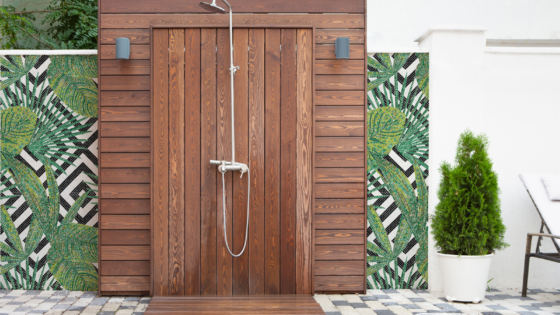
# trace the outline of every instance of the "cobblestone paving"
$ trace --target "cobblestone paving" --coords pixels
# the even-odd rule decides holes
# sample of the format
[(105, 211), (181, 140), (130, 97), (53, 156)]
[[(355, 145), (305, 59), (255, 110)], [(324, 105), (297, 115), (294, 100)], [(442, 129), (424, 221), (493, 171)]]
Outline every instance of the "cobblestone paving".
[(519, 290), (492, 290), (486, 294), (486, 298), (479, 304), (455, 303), (448, 303), (444, 297), (437, 297), (425, 290), (368, 290), (367, 295), (316, 295), (315, 298), (327, 315), (355, 315), (359, 314), (386, 315), (410, 315), (418, 313), (454, 313), (484, 315), (510, 315), (514, 314), (525, 315), (560, 315), (560, 290), (545, 290), (529, 290), (527, 298), (522, 298)]
[[(351, 315), (362, 314), (385, 315), (410, 315), (420, 313), (455, 313), (485, 315), (560, 315), (560, 290), (541, 290), (535, 289), (530, 291), (527, 298), (521, 298), (519, 290), (493, 290), (486, 295), (486, 299), (480, 304), (449, 303), (442, 297), (438, 298), (426, 291), (420, 290), (368, 290), (368, 295), (316, 295), (315, 298), (327, 315)], [(60, 291), (50, 291), (0, 290), (0, 315), (47, 314), (54, 314), (75, 315), (79, 314), (94, 315), (139, 315), (144, 313), (150, 301), (150, 297), (98, 297), (96, 292)]]

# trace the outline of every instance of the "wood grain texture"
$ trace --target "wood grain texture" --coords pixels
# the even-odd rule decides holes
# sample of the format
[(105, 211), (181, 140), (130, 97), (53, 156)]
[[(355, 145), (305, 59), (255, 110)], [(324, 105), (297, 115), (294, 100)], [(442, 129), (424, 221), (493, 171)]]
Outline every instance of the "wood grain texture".
[(118, 199), (139, 198), (150, 198), (150, 184), (100, 184), (101, 191), (100, 198), (114, 198)]
[(315, 214), (329, 214), (352, 213), (361, 214), (365, 213), (364, 208), (364, 199), (315, 199)]
[(315, 87), (317, 91), (327, 90), (334, 91), (346, 90), (353, 91), (363, 91), (365, 86), (364, 79), (364, 75), (315, 75)]
[(99, 120), (102, 122), (115, 121), (124, 122), (128, 121), (143, 122), (150, 122), (150, 107), (101, 107), (100, 109)]
[(125, 137), (150, 137), (151, 131), (149, 122), (99, 122), (99, 128), (100, 138)]
[(122, 76), (104, 76), (99, 87), (99, 89), (103, 91), (116, 90), (123, 90), (128, 91), (132, 90), (143, 91), (150, 89), (150, 77), (142, 75), (134, 76)]
[(321, 292), (326, 292), (330, 291), (341, 292), (339, 291), (348, 292), (355, 292), (364, 290), (364, 285), (363, 276), (316, 276), (314, 286), (316, 291)]
[[(100, 14), (99, 24), (101, 29), (131, 29), (148, 28), (152, 25), (186, 26), (229, 27), (229, 16), (225, 14), (224, 15), (210, 14), (192, 14), (188, 15), (174, 14)], [(233, 27), (267, 25), (274, 26), (297, 25), (313, 26), (317, 28), (322, 28), (363, 29), (365, 24), (364, 18), (364, 14), (355, 14), (347, 15), (334, 19), (331, 15), (317, 14), (311, 14), (307, 15), (297, 14), (270, 15), (266, 14), (243, 14), (237, 15), (233, 14)]]
[[(231, 106), (230, 57), (229, 30), (225, 29), (217, 29), (217, 106), (217, 160), (232, 161), (231, 150)], [(227, 172), (225, 175), (225, 200), (226, 232), (223, 224), (224, 214), (222, 194), (223, 194), (222, 178), (222, 173), (217, 173), (217, 182), (216, 197), (218, 201), (217, 208), (216, 224), (217, 228), (217, 280), (218, 278), (217, 291), (217, 295), (230, 295), (232, 292), (232, 257), (226, 248), (225, 239), (232, 240), (232, 220), (227, 218), (232, 218), (232, 180), (233, 172)]]
[(183, 295), (185, 291), (184, 275), (185, 257), (184, 245), (185, 239), (185, 219), (184, 215), (185, 201), (184, 194), (185, 190), (184, 183), (184, 155), (185, 131), (184, 120), (185, 88), (184, 63), (185, 35), (183, 29), (169, 29), (169, 77), (168, 81), (169, 115), (168, 121), (169, 135), (169, 172), (168, 176), (169, 184), (169, 217), (168, 221), (169, 233), (169, 265), (168, 286), (170, 295)]
[(363, 230), (315, 230), (315, 244), (320, 245), (360, 245), (364, 244), (364, 235), (365, 231)]
[(150, 75), (150, 60), (102, 60), (99, 67), (99, 74), (102, 75)]
[[(249, 165), (249, 143), (248, 139), (249, 133), (248, 85), (248, 66), (241, 66), (236, 73), (234, 82), (235, 100), (235, 125), (236, 161), (242, 163)], [(248, 187), (247, 183), (248, 175), (241, 178), (233, 175), (233, 252), (237, 254), (242, 250), (244, 244), (247, 219), (247, 208), (248, 202), (247, 195)], [(246, 253), (234, 259), (233, 258), (232, 293), (236, 295), (249, 294), (249, 254), (250, 249), (246, 249)], [(237, 65), (248, 65), (248, 29), (233, 29), (234, 63)]]
[[(150, 45), (130, 45), (130, 53), (129, 60), (150, 60)], [(116, 59), (116, 45), (100, 45), (100, 57), (102, 60), (111, 59)]]
[(101, 94), (99, 102), (100, 106), (150, 106), (151, 102), (150, 97), (150, 91), (106, 91)]
[(316, 145), (315, 147), (317, 152), (364, 152), (364, 137), (316, 137), (315, 140)]
[(99, 152), (123, 152), (121, 153), (132, 152), (139, 153), (146, 152), (150, 152), (150, 138), (100, 138)]
[(315, 60), (315, 73), (318, 74), (364, 74), (365, 72), (363, 60)]
[(348, 261), (344, 260), (342, 261), (316, 261), (314, 267), (315, 276), (364, 276), (365, 272), (364, 268), (363, 261)]
[(100, 246), (101, 255), (101, 259), (104, 260), (126, 261), (133, 260), (150, 260), (150, 246)]
[(265, 196), (264, 185), (264, 113), (265, 109), (264, 98), (264, 29), (249, 29), (249, 143), (251, 187), (251, 195), (250, 199), (251, 213), (249, 230), (251, 234), (251, 239), (249, 257), (249, 294), (264, 294), (265, 290), (264, 277), (264, 227), (265, 221), (264, 200)]
[(100, 276), (100, 283), (101, 291), (150, 291), (150, 276)]
[(315, 101), (316, 105), (332, 105), (336, 106), (353, 105), (359, 105), (363, 107), (364, 103), (364, 93), (361, 91), (317, 91)]
[(364, 122), (360, 122), (344, 121), (345, 122), (337, 121), (325, 121), (321, 122), (315, 122), (315, 135), (318, 136), (364, 136), (365, 132)]
[[(298, 13), (302, 12), (307, 13), (365, 13), (365, 6), (363, 1), (355, 0), (347, 1), (342, 3), (336, 0), (310, 1), (285, 0), (281, 2), (267, 0), (263, 1), (251, 0), (243, 0), (231, 5), (233, 12), (240, 13)], [(187, 2), (175, 0), (162, 0), (156, 3), (146, 0), (104, 0), (101, 5), (101, 13), (204, 13), (208, 13), (195, 2)]]
[[(320, 44), (315, 46), (315, 60), (336, 60), (335, 50), (334, 48), (334, 44)], [(359, 44), (350, 44), (350, 50), (349, 59), (364, 60), (365, 52), (365, 45)]]
[(99, 36), (99, 43), (103, 45), (114, 45), (116, 42), (116, 38), (125, 37), (129, 39), (131, 45), (142, 44), (149, 45), (151, 36), (149, 29), (101, 29)]
[(185, 295), (200, 295), (200, 229), (201, 207), (200, 203), (201, 159), (200, 151), (201, 133), (201, 117), (200, 96), (201, 92), (200, 61), (200, 29), (185, 29), (185, 114), (184, 118), (185, 126), (185, 208)]
[(100, 212), (102, 215), (109, 214), (150, 214), (150, 199), (102, 199), (99, 201), (101, 206)]
[(281, 153), (280, 142), (280, 96), (281, 92), (280, 85), (280, 78), (281, 74), (280, 65), (280, 43), (281, 29), (265, 29), (265, 162), (265, 241), (265, 294), (276, 294), (280, 293), (280, 178), (280, 157)]
[(365, 167), (365, 158), (363, 153), (315, 153), (315, 167)]
[(363, 229), (365, 220), (363, 214), (315, 214), (315, 230), (338, 229)]
[(280, 117), (281, 123), (281, 177), (281, 233), (280, 252), (281, 262), (280, 271), (281, 277), (280, 290), (281, 294), (296, 294), (296, 274), (295, 269), (296, 249), (296, 199), (297, 195), (296, 178), (296, 156), (297, 126), (297, 86), (296, 29), (282, 29), (281, 40), (281, 95)]
[(366, 172), (365, 168), (315, 168), (315, 183), (349, 183), (364, 182), (364, 173)]
[(313, 31), (306, 29), (297, 29), (297, 132), (297, 185), (298, 189), (297, 198), (296, 218), (297, 222), (296, 245), (296, 294), (310, 294), (312, 290), (311, 250), (312, 242), (312, 188), (312, 155), (313, 150), (312, 143), (312, 133), (313, 105), (312, 101), (313, 89), (312, 83), (313, 66), (312, 62), (313, 38)]
[(128, 168), (118, 169), (104, 168), (99, 170), (100, 174), (100, 183), (126, 184), (127, 183), (150, 183), (151, 178), (150, 169), (148, 168)]
[(364, 184), (360, 183), (353, 183), (337, 184), (325, 183), (323, 184), (315, 184), (315, 197), (318, 199), (330, 199), (328, 198), (337, 199), (342, 199), (344, 198), (355, 199), (364, 198)]
[(350, 44), (364, 44), (364, 30), (362, 29), (333, 30), (331, 29), (317, 29), (315, 33), (315, 42), (318, 44), (334, 44), (336, 38), (341, 37), (348, 37), (350, 40)]
[(100, 156), (99, 168), (145, 168), (151, 166), (151, 159), (149, 153), (105, 153)]
[(100, 221), (100, 229), (121, 230), (139, 230), (150, 229), (151, 223), (149, 215), (133, 215), (135, 216), (127, 215), (103, 215)]
[(200, 246), (201, 250), (200, 271), (200, 293), (203, 295), (215, 295), (217, 292), (216, 247), (216, 202), (217, 168), (209, 164), (209, 160), (217, 158), (216, 151), (216, 41), (216, 29), (201, 29), (201, 150), (201, 213), (201, 237)]
[(363, 263), (365, 250), (365, 245), (316, 245), (315, 248), (314, 255), (316, 263), (323, 260), (356, 260), (361, 262), (359, 263)]
[(169, 196), (168, 181), (169, 159), (168, 130), (168, 63), (168, 29), (154, 29), (153, 34), (154, 39), (152, 44), (154, 52), (153, 69), (153, 126), (152, 130), (153, 150), (153, 189), (152, 193), (153, 221), (153, 245), (153, 273), (152, 277), (153, 285), (153, 291), (155, 295), (168, 295), (168, 239), (168, 218)]
[(139, 230), (107, 230), (103, 231), (100, 241), (101, 245), (150, 245), (151, 241), (150, 226), (150, 220), (148, 215), (148, 225), (147, 229)]
[(108, 276), (112, 275), (117, 276), (150, 276), (150, 261), (104, 261), (102, 267), (100, 271), (101, 276)]
[(316, 106), (316, 120), (319, 121), (364, 121), (364, 113), (363, 106)]

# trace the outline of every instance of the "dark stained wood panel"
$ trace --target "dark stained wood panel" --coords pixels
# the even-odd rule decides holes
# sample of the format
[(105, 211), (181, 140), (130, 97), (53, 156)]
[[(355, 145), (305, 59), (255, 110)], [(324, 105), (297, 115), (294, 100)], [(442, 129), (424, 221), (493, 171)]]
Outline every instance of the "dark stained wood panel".
[(150, 60), (102, 60), (99, 67), (99, 74), (102, 75), (150, 75)]
[(136, 90), (141, 91), (150, 89), (150, 76), (104, 76), (101, 82), (99, 89), (103, 91), (108, 90)]
[[(280, 2), (269, 0), (239, 0), (235, 3), (232, 3), (232, 11), (238, 13), (298, 13), (302, 12), (317, 13), (365, 13), (365, 5), (363, 1), (357, 0), (353, 0), (342, 2), (335, 0), (311, 1), (285, 0)], [(208, 11), (200, 7), (197, 2), (182, 1), (176, 0), (163, 0), (156, 2), (145, 0), (103, 0), (100, 9), (101, 13), (208, 13)]]
[(365, 273), (363, 261), (347, 261), (346, 259), (339, 261), (316, 261), (314, 268), (315, 276), (363, 276)]
[(150, 91), (105, 91), (101, 93), (99, 102), (100, 106), (150, 106)]
[(99, 118), (101, 122), (110, 121), (135, 121), (139, 122), (144, 121), (150, 121), (150, 107), (101, 107)]
[(115, 198), (119, 199), (138, 198), (150, 198), (150, 184), (100, 184), (101, 190), (100, 198)]
[[(216, 27), (229, 27), (229, 16), (225, 14), (192, 14), (188, 15), (170, 14), (100, 14), (100, 18), (99, 25), (101, 29), (130, 29), (149, 28), (153, 25), (160, 26), (167, 26), (171, 27), (175, 26)], [(312, 26), (318, 28), (364, 29), (365, 23), (363, 14), (340, 15), (338, 19), (333, 19), (332, 15), (314, 14), (305, 15), (301, 14), (270, 15), (266, 14), (233, 14), (233, 27), (266, 25), (275, 26), (295, 25)]]
[(330, 198), (337, 199), (347, 198), (352, 199), (363, 198), (365, 193), (364, 184), (352, 183), (340, 184), (322, 183), (315, 185), (315, 198), (320, 199), (326, 199)]
[[(336, 59), (336, 57), (334, 48), (334, 44), (320, 44), (315, 46), (315, 60), (332, 60)], [(364, 60), (365, 52), (365, 46), (361, 44), (350, 44), (350, 50), (349, 59)]]
[(363, 91), (365, 86), (364, 77), (363, 75), (315, 75), (315, 87), (317, 91), (327, 90), (336, 91), (338, 90)]
[(364, 199), (315, 199), (315, 214), (329, 214), (352, 213), (364, 213)]
[(100, 199), (100, 211), (102, 215), (109, 214), (150, 214), (150, 199)]
[(128, 168), (118, 169), (104, 168), (99, 171), (101, 175), (100, 176), (100, 183), (111, 183), (115, 184), (122, 183), (150, 183), (150, 168)]
[(151, 224), (149, 215), (136, 215), (132, 216), (128, 215), (104, 215), (100, 221), (100, 229), (123, 230), (135, 230), (150, 229)]
[(365, 170), (364, 168), (315, 168), (315, 183), (349, 183), (364, 182), (364, 178)]
[(150, 291), (150, 276), (100, 276), (100, 290), (103, 291)]
[(365, 157), (363, 153), (354, 153), (347, 152), (343, 153), (315, 153), (315, 167), (365, 167)]
[(341, 37), (348, 37), (351, 44), (363, 44), (365, 36), (364, 31), (360, 29), (337, 30), (327, 29), (317, 29), (315, 35), (315, 42), (318, 44), (334, 44), (336, 38)]
[(365, 232), (362, 228), (362, 230), (315, 230), (315, 245), (360, 245), (364, 244), (364, 236)]
[[(130, 60), (142, 60), (142, 59), (146, 60), (150, 59), (150, 45), (130, 45), (130, 57), (129, 55)], [(111, 59), (116, 59), (116, 45), (100, 45), (100, 59), (104, 60)]]
[(320, 122), (316, 121), (315, 126), (315, 135), (318, 136), (364, 136), (365, 132), (364, 122), (343, 121), (322, 121)]
[(102, 152), (150, 152), (150, 138), (102, 138), (100, 142), (99, 151)]
[(100, 138), (125, 137), (150, 137), (150, 122), (99, 122), (99, 128)]
[(364, 95), (363, 91), (317, 91), (316, 94), (315, 101), (316, 105), (332, 105), (336, 106), (349, 105), (358, 105), (363, 107), (364, 101)]
[(102, 153), (100, 159), (100, 168), (145, 168), (151, 166), (150, 161), (151, 161), (149, 153)]
[(364, 225), (365, 219), (363, 214), (315, 214), (315, 230), (336, 229), (363, 229)]
[(148, 215), (148, 228), (141, 230), (105, 230), (101, 235), (100, 245), (150, 245), (151, 241), (150, 232), (150, 220)]
[[(150, 45), (150, 39), (151, 35), (149, 29), (101, 29), (99, 37), (99, 43), (103, 45), (112, 44), (113, 46), (116, 42), (116, 38), (125, 37), (129, 39), (131, 45), (140, 44)], [(101, 2), (104, 3), (105, 1)]]
[(363, 106), (316, 106), (316, 121), (364, 121), (364, 113)]
[(345, 261), (354, 260), (359, 261), (363, 264), (365, 249), (365, 245), (315, 245), (314, 257), (316, 261), (328, 260), (347, 260)]
[(101, 276), (115, 275), (116, 276), (150, 276), (150, 261), (104, 261), (102, 267), (100, 271)]
[(315, 147), (317, 152), (364, 152), (364, 137), (315, 137), (316, 145)]
[(364, 74), (365, 70), (363, 60), (316, 60), (315, 63), (315, 73), (318, 74)]
[(316, 276), (314, 286), (316, 291), (321, 292), (331, 291), (340, 292), (340, 291), (347, 292), (356, 292), (364, 290), (364, 281), (363, 276)]
[(150, 260), (150, 246), (100, 246), (101, 258), (103, 260), (127, 261), (132, 260)]

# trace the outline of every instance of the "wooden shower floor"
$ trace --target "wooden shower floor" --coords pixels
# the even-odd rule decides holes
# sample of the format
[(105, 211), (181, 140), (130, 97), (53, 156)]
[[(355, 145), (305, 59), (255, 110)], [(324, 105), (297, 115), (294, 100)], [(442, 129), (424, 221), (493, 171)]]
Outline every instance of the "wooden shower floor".
[(151, 301), (144, 315), (167, 314), (215, 314), (219, 315), (234, 314), (244, 315), (259, 314), (325, 314), (320, 306), (311, 295), (256, 295), (252, 296), (183, 296), (179, 297), (161, 296), (154, 296)]

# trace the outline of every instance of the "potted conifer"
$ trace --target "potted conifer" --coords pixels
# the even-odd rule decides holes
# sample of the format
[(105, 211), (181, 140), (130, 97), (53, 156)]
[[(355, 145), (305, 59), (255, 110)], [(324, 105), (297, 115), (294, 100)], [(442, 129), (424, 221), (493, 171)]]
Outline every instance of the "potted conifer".
[(498, 179), (496, 173), (492, 169), (492, 162), (488, 156), (487, 151), (488, 141), (485, 135), (476, 136), (469, 130), (460, 135), (454, 167), (444, 161), (441, 166), (442, 179), (438, 191), (439, 203), (436, 207), (431, 226), (437, 248), (439, 249), (438, 256), (446, 299), (450, 301), (472, 302), (479, 303), (484, 299), (486, 286), (492, 257), (495, 251), (509, 246), (504, 241), (505, 227), (502, 222), (499, 196)]

